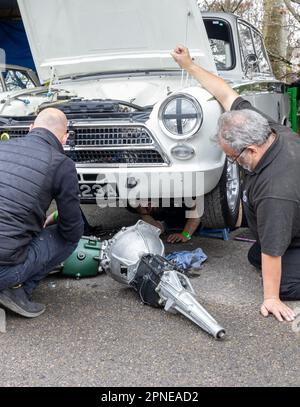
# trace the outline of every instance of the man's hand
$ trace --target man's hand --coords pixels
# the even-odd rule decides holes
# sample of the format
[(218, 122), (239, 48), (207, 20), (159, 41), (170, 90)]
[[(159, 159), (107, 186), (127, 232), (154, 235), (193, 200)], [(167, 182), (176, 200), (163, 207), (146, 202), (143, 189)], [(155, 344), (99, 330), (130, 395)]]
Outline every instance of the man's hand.
[(177, 234), (172, 234), (168, 237), (167, 242), (172, 244), (177, 243), (185, 243), (191, 240), (179, 233)]
[(189, 52), (188, 48), (185, 47), (181, 45), (178, 45), (171, 54), (175, 61), (181, 68), (186, 70), (188, 71), (193, 65), (194, 64)]
[(47, 227), (52, 225), (55, 224), (54, 217), (54, 213), (52, 213), (52, 214), (48, 216), (45, 222), (44, 227), (44, 228), (48, 228)]
[(264, 317), (268, 317), (270, 315), (268, 314), (273, 314), (277, 319), (277, 320), (281, 322), (286, 321), (292, 322), (295, 318), (295, 313), (288, 307), (282, 302), (278, 299), (266, 299), (261, 307), (261, 313)]
[(223, 79), (217, 75), (210, 72), (193, 62), (193, 60), (190, 55), (188, 48), (187, 48), (179, 44), (171, 54), (174, 59), (179, 65), (183, 69), (185, 70), (199, 82), (202, 86), (205, 89), (215, 97), (220, 103), (226, 111), (230, 111), (233, 103), (240, 95)]

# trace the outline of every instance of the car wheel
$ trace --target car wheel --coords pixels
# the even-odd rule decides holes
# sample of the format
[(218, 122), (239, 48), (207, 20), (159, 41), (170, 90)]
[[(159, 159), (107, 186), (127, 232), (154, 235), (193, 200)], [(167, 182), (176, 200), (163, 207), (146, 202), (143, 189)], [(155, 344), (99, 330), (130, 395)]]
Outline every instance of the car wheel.
[(224, 228), (234, 228), (237, 222), (239, 214), (241, 194), (240, 175), (240, 170), (237, 163), (231, 164), (226, 160), (221, 178), (216, 188), (211, 192), (205, 196), (205, 200), (204, 213), (202, 219), (202, 225), (207, 228), (219, 229)]

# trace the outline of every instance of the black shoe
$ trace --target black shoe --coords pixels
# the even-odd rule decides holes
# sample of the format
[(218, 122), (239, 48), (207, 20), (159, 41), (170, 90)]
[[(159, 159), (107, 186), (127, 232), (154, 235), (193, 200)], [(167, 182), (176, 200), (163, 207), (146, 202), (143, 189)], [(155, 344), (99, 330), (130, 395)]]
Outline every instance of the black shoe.
[(15, 289), (11, 288), (12, 289), (6, 289), (0, 292), (0, 304), (12, 311), (22, 316), (29, 318), (34, 318), (40, 316), (45, 311), (46, 307), (42, 304), (37, 303), (29, 301), (28, 297), (23, 288), (24, 287), (20, 287)]

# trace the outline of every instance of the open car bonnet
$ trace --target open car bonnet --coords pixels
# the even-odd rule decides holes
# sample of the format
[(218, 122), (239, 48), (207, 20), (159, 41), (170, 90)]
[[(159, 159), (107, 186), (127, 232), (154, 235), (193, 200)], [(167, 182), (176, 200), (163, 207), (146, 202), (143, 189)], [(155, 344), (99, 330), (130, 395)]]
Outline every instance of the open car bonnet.
[(98, 73), (143, 70), (161, 70), (178, 68), (170, 54), (177, 44), (183, 44), (189, 47), (192, 55), (198, 63), (208, 70), (216, 72), (216, 69), (199, 8), (196, 0), (52, 0), (48, 1), (34, 0), (18, 0), (18, 2), (36, 66), (41, 82), (47, 81), (55, 74), (60, 77)]

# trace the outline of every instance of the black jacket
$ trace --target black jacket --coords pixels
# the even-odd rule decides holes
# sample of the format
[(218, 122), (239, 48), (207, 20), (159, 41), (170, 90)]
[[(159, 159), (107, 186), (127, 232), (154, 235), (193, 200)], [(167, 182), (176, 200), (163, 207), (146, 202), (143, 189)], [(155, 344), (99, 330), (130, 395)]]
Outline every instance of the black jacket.
[(0, 142), (0, 265), (13, 265), (22, 263), (26, 260), (28, 246), (32, 239), (42, 231), (46, 217), (46, 213), (53, 199), (56, 200), (59, 213), (58, 224), (58, 231), (65, 240), (76, 243), (81, 238), (83, 231), (83, 224), (80, 207), (78, 180), (74, 162), (65, 155), (62, 145), (52, 133), (45, 129), (37, 128), (30, 132), (26, 138), (4, 142)]

